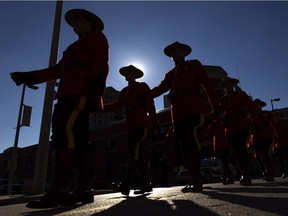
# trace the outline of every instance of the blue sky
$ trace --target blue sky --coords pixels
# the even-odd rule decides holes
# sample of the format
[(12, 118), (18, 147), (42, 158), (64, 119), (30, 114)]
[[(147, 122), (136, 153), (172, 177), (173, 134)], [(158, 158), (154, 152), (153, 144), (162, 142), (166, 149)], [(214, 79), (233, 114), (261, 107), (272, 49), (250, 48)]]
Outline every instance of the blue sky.
[[(107, 85), (119, 90), (126, 86), (126, 80), (118, 73), (120, 67), (132, 64), (141, 65), (145, 75), (138, 81), (145, 81), (152, 88), (160, 83), (167, 71), (173, 67), (173, 62), (163, 54), (163, 50), (167, 45), (177, 41), (190, 45), (193, 51), (186, 59), (198, 59), (205, 65), (214, 65), (221, 66), (231, 77), (240, 78), (240, 84), (243, 89), (254, 98), (260, 98), (267, 103), (266, 109), (271, 109), (270, 100), (274, 98), (281, 98), (280, 102), (274, 102), (274, 108), (281, 108), (288, 107), (287, 67), (288, 59), (288, 2), (282, 1), (275, 2), (223, 1), (219, 2), (215, 1), (181, 1), (157, 1), (128, 1), (124, 2), (118, 1), (78, 1), (64, 1), (59, 50), (59, 59), (67, 46), (78, 38), (65, 22), (63, 18), (66, 11), (73, 8), (85, 8), (99, 15), (105, 23), (104, 31), (110, 43), (110, 71), (108, 76)], [(0, 24), (1, 28), (0, 53), (0, 120), (0, 152), (14, 144), (16, 126), (22, 87), (17, 87), (10, 78), (9, 73), (16, 71), (28, 71), (47, 67), (49, 62), (50, 50), (56, 2), (52, 1), (32, 1), (26, 2), (0, 1)], [(31, 123), (31, 127), (21, 127), (18, 146), (23, 147), (38, 143), (44, 96), (45, 84), (41, 84), (38, 91), (27, 89), (26, 91), (24, 103), (33, 107)], [(161, 96), (155, 100), (157, 109), (163, 108), (163, 100)]]

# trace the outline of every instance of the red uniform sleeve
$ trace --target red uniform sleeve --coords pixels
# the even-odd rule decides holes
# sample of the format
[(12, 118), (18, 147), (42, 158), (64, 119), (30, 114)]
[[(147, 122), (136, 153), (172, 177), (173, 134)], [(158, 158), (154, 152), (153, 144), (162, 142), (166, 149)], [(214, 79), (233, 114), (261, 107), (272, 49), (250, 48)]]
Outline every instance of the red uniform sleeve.
[(62, 60), (55, 65), (48, 68), (43, 69), (39, 70), (32, 71), (33, 74), (36, 78), (37, 82), (36, 84), (42, 83), (50, 81), (53, 81), (61, 78), (61, 70)]
[(90, 65), (88, 73), (88, 79), (95, 81), (95, 87), (98, 88), (103, 88), (98, 90), (101, 92), (104, 91), (105, 86), (108, 73), (109, 69), (108, 63), (109, 61), (109, 46), (106, 38), (102, 32), (95, 32), (93, 36), (93, 37), (89, 38), (90, 40), (88, 41), (90, 49), (89, 50), (89, 55), (87, 55), (91, 58), (89, 59)]
[(156, 112), (154, 101), (152, 96), (151, 91), (149, 87), (146, 83), (143, 83), (143, 86), (146, 92), (146, 105), (147, 111), (149, 115), (150, 119), (152, 125), (157, 125), (158, 123)]
[(154, 98), (155, 98), (166, 92), (171, 89), (173, 80), (173, 70), (170, 71), (166, 74), (164, 78), (158, 86), (153, 88), (151, 91), (151, 97)]
[(208, 97), (209, 101), (213, 107), (214, 107), (219, 104), (217, 97), (212, 84), (202, 64), (197, 60), (193, 60), (193, 66), (197, 68), (196, 70), (198, 74), (199, 81), (202, 85), (204, 90), (205, 90), (206, 94)]
[(123, 106), (124, 106), (125, 99), (127, 90), (127, 86), (126, 88), (122, 89), (119, 96), (118, 97), (116, 101), (112, 103), (108, 103), (103, 105), (103, 111), (106, 112), (110, 112), (114, 111), (119, 108)]

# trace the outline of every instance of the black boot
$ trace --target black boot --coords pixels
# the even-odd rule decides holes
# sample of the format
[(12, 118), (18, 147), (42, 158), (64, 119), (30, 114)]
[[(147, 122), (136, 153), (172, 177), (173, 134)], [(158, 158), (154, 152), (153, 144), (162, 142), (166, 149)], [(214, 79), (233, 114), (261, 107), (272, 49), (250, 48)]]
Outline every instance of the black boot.
[(287, 178), (288, 175), (288, 171), (286, 170), (284, 171), (283, 172), (282, 177), (283, 179)]
[(137, 195), (138, 194), (143, 194), (147, 192), (152, 192), (153, 190), (151, 184), (152, 183), (144, 185), (140, 188), (140, 190), (133, 191), (135, 192), (133, 193)]
[(70, 205), (74, 205), (78, 203), (85, 204), (93, 203), (94, 201), (94, 193), (93, 186), (92, 182), (94, 174), (94, 168), (93, 163), (94, 165), (93, 157), (91, 153), (85, 152), (87, 153), (78, 153), (77, 158), (76, 156), (77, 166), (77, 174), (78, 184), (75, 190), (71, 194), (69, 203), (66, 204)]
[(119, 192), (122, 192), (120, 193), (126, 196), (129, 196), (130, 190), (130, 188), (128, 187), (129, 186), (123, 183), (118, 184), (116, 183), (112, 183), (112, 185), (113, 189)]
[(70, 200), (69, 193), (60, 189), (55, 189), (46, 193), (40, 200), (32, 201), (28, 202), (26, 206), (26, 207), (31, 208), (39, 209), (44, 208), (54, 208), (63, 205)]
[(241, 179), (240, 180), (240, 184), (243, 186), (248, 186), (252, 185), (252, 182), (250, 177), (246, 175), (242, 175)]
[(69, 201), (70, 197), (69, 196), (69, 188), (67, 188), (68, 183), (71, 177), (72, 170), (73, 166), (74, 150), (63, 148), (59, 148), (54, 150), (54, 158), (53, 158), (55, 163), (54, 170), (54, 179), (52, 185), (52, 189), (45, 194), (41, 199), (37, 201), (33, 201), (29, 202), (26, 206), (30, 208), (51, 208), (56, 207), (60, 205), (62, 205)]
[(94, 201), (94, 191), (90, 189), (91, 190), (85, 190), (77, 187), (72, 193), (69, 197), (69, 199), (64, 202), (63, 205), (67, 206), (76, 205), (76, 204), (81, 203), (83, 205), (91, 203), (95, 202)]

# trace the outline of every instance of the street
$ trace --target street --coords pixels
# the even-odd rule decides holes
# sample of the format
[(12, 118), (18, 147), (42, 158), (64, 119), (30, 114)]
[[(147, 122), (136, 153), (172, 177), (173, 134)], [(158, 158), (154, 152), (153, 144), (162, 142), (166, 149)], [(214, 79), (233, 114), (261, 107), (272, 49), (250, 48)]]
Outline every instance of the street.
[(85, 215), (106, 216), (157, 216), (178, 216), (195, 215), (212, 216), (216, 215), (239, 216), (245, 215), (262, 216), (271, 216), (288, 215), (288, 179), (276, 178), (274, 182), (265, 182), (261, 179), (253, 180), (253, 185), (246, 187), (241, 186), (238, 181), (231, 185), (222, 185), (221, 183), (205, 184), (203, 193), (180, 193), (182, 186), (178, 186), (166, 188), (154, 188), (152, 193), (143, 195), (134, 195), (132, 190), (129, 197), (122, 196), (120, 193), (111, 193), (99, 195), (95, 195), (95, 199), (94, 203), (86, 205), (79, 205), (71, 207), (62, 207), (51, 209), (30, 209), (25, 207), (25, 203), (19, 204), (0, 206), (0, 216), (13, 216), (17, 215), (24, 216), (30, 216), (55, 215), (59, 216), (74, 215), (87, 216)]

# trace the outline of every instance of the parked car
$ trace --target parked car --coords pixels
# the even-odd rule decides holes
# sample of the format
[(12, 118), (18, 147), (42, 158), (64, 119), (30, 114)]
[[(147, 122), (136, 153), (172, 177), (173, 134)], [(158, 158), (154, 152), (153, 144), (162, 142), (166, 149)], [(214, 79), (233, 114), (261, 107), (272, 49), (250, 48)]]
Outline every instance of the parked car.
[(223, 163), (221, 160), (217, 159), (205, 159), (201, 161), (201, 170), (203, 178), (204, 183), (209, 183), (217, 181), (220, 181), (223, 174)]
[[(7, 193), (9, 179), (0, 179), (0, 195), (6, 195)], [(22, 193), (22, 184), (18, 181), (14, 179), (12, 187), (12, 194), (18, 194)]]
[[(223, 173), (223, 163), (221, 160), (217, 159), (203, 159), (201, 162), (201, 172), (203, 180), (204, 183), (208, 183), (220, 181)], [(180, 169), (175, 177), (175, 181), (178, 183), (183, 184), (187, 184), (190, 180), (190, 175), (187, 169), (182, 169), (181, 170)]]

